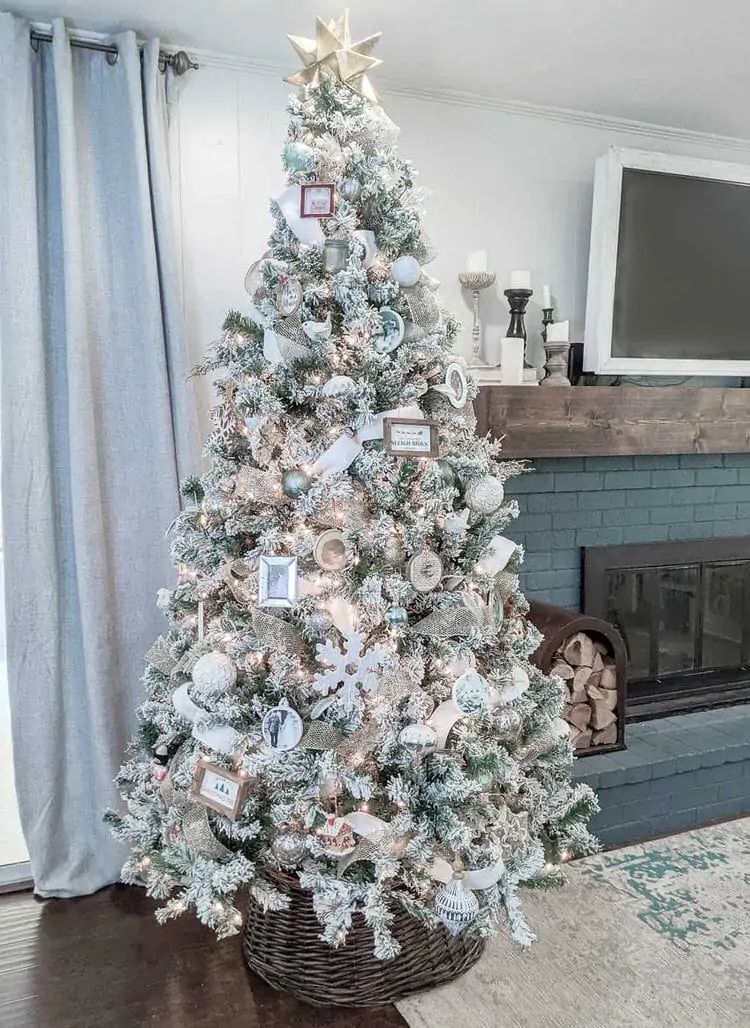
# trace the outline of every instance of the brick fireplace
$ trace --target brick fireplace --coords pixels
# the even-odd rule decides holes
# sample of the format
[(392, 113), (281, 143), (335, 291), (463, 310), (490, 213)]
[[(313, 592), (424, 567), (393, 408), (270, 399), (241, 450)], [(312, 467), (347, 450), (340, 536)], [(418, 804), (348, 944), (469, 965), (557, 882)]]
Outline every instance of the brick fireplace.
[[(583, 610), (582, 568), (584, 552), (604, 547), (712, 540), (735, 540), (742, 549), (750, 535), (750, 453), (532, 458), (534, 472), (508, 481), (507, 494), (518, 501), (520, 515), (510, 534), (527, 550), (521, 584), (527, 596), (573, 610)], [(750, 707), (745, 696), (727, 696), (727, 705), (627, 724), (625, 751), (578, 760), (575, 776), (596, 788), (603, 809), (593, 825), (605, 845), (617, 845), (750, 812)], [(644, 709), (646, 718), (666, 712)], [(750, 611), (743, 611), (741, 619), (750, 619)], [(637, 692), (636, 675), (630, 689)]]

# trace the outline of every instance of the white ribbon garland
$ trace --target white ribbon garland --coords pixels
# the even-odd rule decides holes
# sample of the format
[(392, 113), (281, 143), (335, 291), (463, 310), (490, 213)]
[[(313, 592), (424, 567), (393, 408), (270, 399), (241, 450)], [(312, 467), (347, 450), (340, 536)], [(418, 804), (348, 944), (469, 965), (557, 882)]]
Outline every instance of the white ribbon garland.
[(242, 748), (242, 740), (240, 736), (234, 729), (227, 725), (222, 725), (210, 728), (201, 727), (200, 722), (209, 717), (208, 712), (196, 704), (189, 695), (187, 683), (178, 688), (172, 695), (173, 706), (178, 713), (193, 725), (192, 734), (195, 739), (205, 746), (217, 752), (227, 754), (234, 753)]
[[(473, 890), (481, 890), (489, 888), (499, 880), (505, 871), (504, 861), (500, 858), (490, 867), (466, 871), (462, 880), (466, 887)], [(380, 833), (389, 833), (390, 827), (387, 822), (373, 815), (360, 811), (345, 815), (345, 820), (356, 833), (366, 838), (372, 835)], [(436, 856), (433, 861), (430, 871), (431, 876), (438, 881), (445, 884), (452, 880), (454, 872), (450, 863), (442, 857)]]
[(415, 420), (423, 420), (424, 414), (418, 406), (412, 405), (379, 413), (353, 435), (343, 434), (320, 456), (313, 466), (313, 473), (324, 479), (331, 475), (345, 471), (362, 451), (364, 442), (384, 438), (384, 419), (389, 418), (405, 418)]
[(277, 197), (277, 202), (290, 229), (298, 240), (303, 243), (322, 247), (325, 241), (325, 237), (317, 218), (301, 218), (301, 185), (295, 185), (288, 188)]

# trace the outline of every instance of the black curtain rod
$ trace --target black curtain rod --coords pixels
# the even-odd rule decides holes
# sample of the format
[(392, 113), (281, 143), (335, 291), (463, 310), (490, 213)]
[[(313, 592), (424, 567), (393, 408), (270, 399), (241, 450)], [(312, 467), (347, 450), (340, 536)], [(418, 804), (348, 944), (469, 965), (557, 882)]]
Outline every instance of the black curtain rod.
[[(161, 70), (165, 71), (167, 67), (171, 67), (177, 76), (181, 76), (189, 70), (197, 70), (199, 67), (198, 63), (193, 61), (185, 51), (181, 50), (175, 53), (160, 51), (159, 66)], [(114, 65), (119, 58), (119, 47), (115, 44), (110, 44), (73, 36), (70, 40), (70, 46), (105, 53), (109, 64)], [(50, 43), (53, 39), (52, 33), (39, 30), (31, 29), (30, 34), (30, 42), (33, 49), (38, 51), (40, 43)], [(142, 53), (142, 43), (138, 48)]]

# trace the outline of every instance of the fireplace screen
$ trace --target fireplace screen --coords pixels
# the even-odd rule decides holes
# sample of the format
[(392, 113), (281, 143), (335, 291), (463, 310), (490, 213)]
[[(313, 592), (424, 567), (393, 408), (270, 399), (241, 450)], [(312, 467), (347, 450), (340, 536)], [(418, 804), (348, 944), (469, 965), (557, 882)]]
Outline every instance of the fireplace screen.
[(624, 638), (628, 653), (628, 715), (650, 716), (750, 699), (750, 538), (593, 548), (584, 550), (584, 612), (604, 619), (616, 626)]

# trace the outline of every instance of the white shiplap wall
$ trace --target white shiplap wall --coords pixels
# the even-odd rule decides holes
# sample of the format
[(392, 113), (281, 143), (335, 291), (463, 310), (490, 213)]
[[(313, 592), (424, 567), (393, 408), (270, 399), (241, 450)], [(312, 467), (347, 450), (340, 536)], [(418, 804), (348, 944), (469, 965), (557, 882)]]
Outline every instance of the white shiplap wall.
[[(432, 190), (426, 213), (426, 227), (439, 253), (429, 271), (443, 281), (443, 299), (466, 323), (461, 348), (470, 351), (471, 302), (455, 279), (469, 250), (486, 249), (499, 284), (482, 298), (487, 340), (503, 336), (508, 320), (502, 289), (512, 268), (531, 268), (535, 286), (551, 282), (558, 319), (571, 319), (573, 338), (583, 335), (594, 160), (610, 145), (631, 146), (750, 163), (750, 145), (627, 123), (550, 112), (526, 111), (448, 96), (440, 100), (401, 94), (385, 97), (386, 108), (401, 127), (401, 148), (420, 170), (420, 182)], [(284, 186), (279, 156), (286, 128), (285, 100), (289, 89), (277, 76), (215, 59), (180, 83), (180, 97), (173, 110), (173, 151), (175, 195), (181, 241), (186, 318), (191, 358), (197, 359), (216, 335), (227, 308), (247, 304), (242, 280), (248, 264), (263, 252), (271, 224), (267, 201)], [(529, 327), (538, 340), (538, 306), (530, 305)]]

